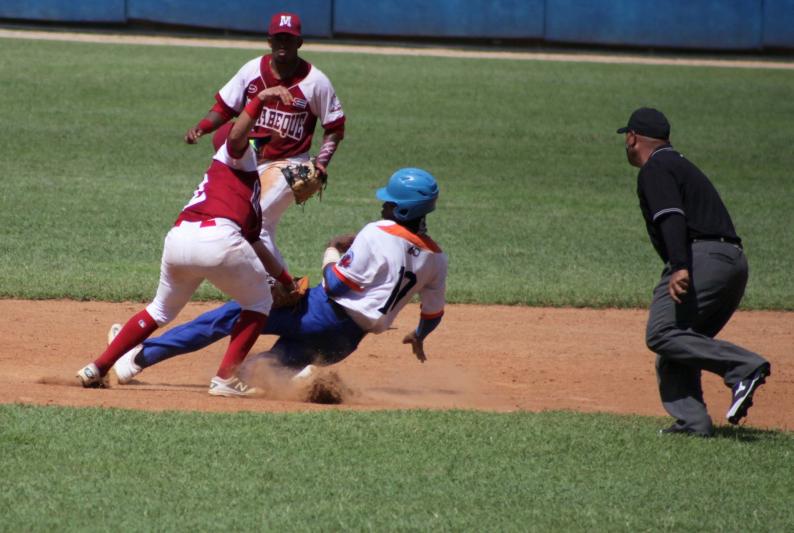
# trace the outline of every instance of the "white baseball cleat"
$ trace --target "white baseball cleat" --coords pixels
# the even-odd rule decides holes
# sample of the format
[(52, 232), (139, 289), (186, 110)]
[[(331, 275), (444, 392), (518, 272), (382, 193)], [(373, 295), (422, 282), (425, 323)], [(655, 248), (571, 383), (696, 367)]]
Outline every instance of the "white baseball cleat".
[(101, 376), (99, 370), (95, 364), (91, 363), (78, 371), (76, 375), (84, 388), (109, 388), (107, 376)]
[(226, 379), (216, 376), (211, 379), (209, 394), (214, 396), (235, 397), (245, 397), (254, 395), (258, 393), (257, 389), (248, 385), (236, 376)]
[(307, 383), (318, 373), (318, 369), (315, 365), (309, 364), (291, 378), (292, 383), (301, 384)]
[[(128, 384), (138, 374), (144, 369), (135, 363), (135, 358), (141, 351), (143, 347), (141, 343), (124, 354), (121, 358), (117, 360), (112, 369), (116, 375), (119, 384)], [(118, 334), (122, 328), (121, 324), (116, 323), (111, 326), (108, 332), (108, 345), (112, 342)]]
[(131, 382), (143, 369), (139, 365), (135, 363), (135, 358), (142, 349), (142, 345), (138, 345), (124, 354), (121, 358), (117, 360), (113, 367), (113, 370), (117, 377), (118, 383), (123, 385)]
[(107, 344), (109, 345), (115, 338), (122, 329), (123, 325), (119, 323), (113, 323), (110, 328), (107, 335)]

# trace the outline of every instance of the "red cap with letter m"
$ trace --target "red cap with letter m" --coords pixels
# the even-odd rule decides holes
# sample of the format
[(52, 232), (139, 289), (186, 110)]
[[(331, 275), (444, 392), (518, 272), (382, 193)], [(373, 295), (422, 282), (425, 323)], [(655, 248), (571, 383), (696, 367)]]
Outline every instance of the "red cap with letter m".
[(271, 17), (270, 24), (268, 30), (269, 35), (272, 36), (281, 33), (285, 33), (297, 36), (301, 36), (301, 22), (298, 15), (291, 13), (281, 12), (283, 13), (277, 13)]

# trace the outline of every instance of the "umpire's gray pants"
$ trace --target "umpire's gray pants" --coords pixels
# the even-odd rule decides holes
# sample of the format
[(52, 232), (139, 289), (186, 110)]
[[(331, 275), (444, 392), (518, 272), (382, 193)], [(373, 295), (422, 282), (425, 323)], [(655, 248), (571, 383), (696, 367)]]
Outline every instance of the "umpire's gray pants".
[(697, 241), (692, 244), (692, 264), (689, 292), (681, 298), (682, 304), (676, 304), (669, 295), (667, 288), (672, 272), (668, 264), (665, 268), (659, 283), (655, 288), (647, 325), (646, 340), (648, 348), (657, 354), (656, 367), (660, 395), (665, 410), (674, 417), (679, 428), (702, 434), (713, 433), (713, 426), (704, 401), (701, 383), (701, 369), (720, 375), (728, 387), (749, 376), (762, 365), (768, 363), (762, 357), (734, 344), (713, 338), (724, 326), (737, 308), (743, 296), (748, 277), (748, 264), (742, 250), (734, 245), (717, 241)]

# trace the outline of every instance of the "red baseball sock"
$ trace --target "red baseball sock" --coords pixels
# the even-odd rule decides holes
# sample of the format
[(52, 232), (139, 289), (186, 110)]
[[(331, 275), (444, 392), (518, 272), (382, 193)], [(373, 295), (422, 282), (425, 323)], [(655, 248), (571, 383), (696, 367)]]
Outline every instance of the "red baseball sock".
[(100, 372), (104, 376), (112, 367), (114, 363), (128, 351), (145, 340), (158, 328), (157, 324), (145, 309), (130, 318), (115, 338), (108, 346), (101, 356), (94, 361)]
[(231, 340), (217, 373), (217, 376), (223, 379), (227, 379), (235, 375), (237, 368), (243, 361), (258, 337), (267, 320), (267, 315), (248, 310), (243, 310), (231, 333)]

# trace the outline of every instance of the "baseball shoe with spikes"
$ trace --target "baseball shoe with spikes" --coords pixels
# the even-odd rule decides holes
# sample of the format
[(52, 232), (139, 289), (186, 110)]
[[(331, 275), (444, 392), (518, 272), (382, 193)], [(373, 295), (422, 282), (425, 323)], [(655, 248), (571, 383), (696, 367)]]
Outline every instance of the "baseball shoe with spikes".
[(739, 423), (741, 419), (747, 416), (748, 410), (753, 404), (753, 395), (758, 388), (765, 383), (766, 377), (770, 375), (770, 365), (766, 364), (760, 367), (749, 377), (740, 381), (733, 386), (732, 391), (732, 398), (731, 405), (726, 415), (728, 422), (735, 425)]
[(99, 370), (95, 364), (91, 363), (78, 371), (76, 376), (84, 388), (109, 388), (107, 376), (102, 376)]
[(226, 379), (216, 376), (211, 379), (209, 394), (214, 396), (235, 397), (245, 397), (252, 396), (258, 393), (257, 389), (250, 386), (236, 376)]

